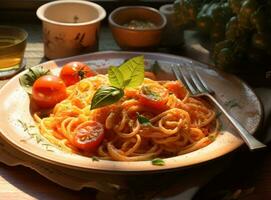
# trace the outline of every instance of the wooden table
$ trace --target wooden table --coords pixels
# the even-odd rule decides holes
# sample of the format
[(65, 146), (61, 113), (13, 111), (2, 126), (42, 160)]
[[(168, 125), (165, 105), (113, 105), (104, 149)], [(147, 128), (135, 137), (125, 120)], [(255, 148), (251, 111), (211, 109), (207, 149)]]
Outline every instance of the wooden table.
[[(107, 196), (102, 197), (98, 195), (98, 198), (96, 191), (92, 189), (84, 189), (79, 192), (68, 190), (46, 179), (31, 169), (21, 166), (11, 167), (0, 163), (0, 200), (13, 200), (51, 199), (107, 199), (111, 199)], [(230, 159), (231, 163), (235, 163), (235, 165), (228, 165), (225, 172), (220, 175), (217, 182), (216, 178), (211, 182), (209, 191), (213, 192), (213, 189), (222, 185), (225, 189), (229, 189), (231, 184), (236, 185), (231, 189), (234, 196), (243, 195), (242, 199), (271, 199), (271, 154), (268, 150), (266, 153), (259, 153), (251, 157), (251, 155), (245, 157), (242, 155), (248, 155), (246, 149), (236, 153), (239, 154), (238, 160)], [(43, 56), (43, 47), (40, 24), (16, 24), (27, 30), (29, 37), (25, 55), (26, 60), (27, 58), (27, 67), (35, 66), (37, 64), (46, 60)], [(182, 55), (192, 55), (198, 60), (205, 62), (209, 62), (208, 53), (195, 42), (191, 41), (188, 48), (184, 48), (180, 51)], [(108, 28), (104, 26), (101, 31), (100, 42), (100, 50), (120, 50), (114, 41)], [(175, 197), (165, 198), (173, 200), (182, 197), (188, 197), (192, 190), (187, 189), (185, 193)], [(244, 186), (236, 180), (236, 176), (242, 178), (244, 184), (251, 182), (245, 189), (239, 189)], [(1, 87), (9, 80), (0, 80), (0, 87)], [(225, 165), (225, 160), (217, 161)], [(252, 169), (254, 174), (249, 174)], [(243, 175), (248, 172), (247, 176)], [(245, 166), (246, 170), (242, 169)], [(253, 169), (254, 166), (257, 170)], [(221, 177), (221, 183), (219, 180)]]

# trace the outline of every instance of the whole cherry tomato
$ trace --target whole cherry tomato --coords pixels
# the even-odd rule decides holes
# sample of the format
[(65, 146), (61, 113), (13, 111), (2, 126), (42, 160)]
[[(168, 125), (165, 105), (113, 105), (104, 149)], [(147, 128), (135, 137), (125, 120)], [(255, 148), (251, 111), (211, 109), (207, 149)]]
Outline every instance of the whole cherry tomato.
[(95, 76), (96, 74), (89, 66), (81, 62), (72, 62), (65, 64), (62, 68), (60, 74), (60, 78), (65, 82), (66, 86), (69, 86), (74, 84), (87, 77)]
[(76, 147), (81, 150), (88, 152), (92, 152), (96, 150), (101, 143), (104, 137), (104, 128), (102, 124), (96, 121), (87, 121), (83, 123), (76, 127), (75, 131), (74, 142), (73, 142)]
[(37, 105), (38, 106), (42, 108), (48, 108), (52, 107), (61, 101), (66, 98), (67, 94), (66, 91), (66, 87), (64, 83), (59, 77), (51, 75), (44, 75), (39, 78), (34, 82), (32, 90), (32, 98)]

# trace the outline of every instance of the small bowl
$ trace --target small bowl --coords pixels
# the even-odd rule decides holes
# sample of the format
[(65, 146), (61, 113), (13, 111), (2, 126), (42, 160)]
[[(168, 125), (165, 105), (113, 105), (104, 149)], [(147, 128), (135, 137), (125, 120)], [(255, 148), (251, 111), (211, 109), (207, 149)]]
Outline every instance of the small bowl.
[[(115, 40), (120, 47), (125, 50), (149, 50), (159, 46), (161, 39), (162, 31), (165, 26), (167, 22), (165, 16), (155, 9), (150, 7), (140, 6), (126, 6), (124, 7), (120, 7), (114, 10), (109, 16), (109, 22), (112, 33)], [(136, 28), (132, 29), (124, 25), (133, 20), (145, 21), (153, 23), (156, 27), (144, 28)]]
[(1, 78), (6, 77), (10, 75), (12, 75), (16, 72), (23, 66), (22, 64), (28, 35), (26, 31), (20, 28), (11, 26), (0, 26), (0, 76)]
[(98, 43), (100, 26), (100, 22), (105, 18), (106, 14), (105, 10), (97, 4), (91, 2), (79, 0), (58, 0), (60, 1), (55, 1), (45, 4), (38, 8), (37, 13), (38, 18), (43, 21), (43, 29), (44, 51), (46, 57), (50, 59), (60, 58), (67, 57), (98, 50)]

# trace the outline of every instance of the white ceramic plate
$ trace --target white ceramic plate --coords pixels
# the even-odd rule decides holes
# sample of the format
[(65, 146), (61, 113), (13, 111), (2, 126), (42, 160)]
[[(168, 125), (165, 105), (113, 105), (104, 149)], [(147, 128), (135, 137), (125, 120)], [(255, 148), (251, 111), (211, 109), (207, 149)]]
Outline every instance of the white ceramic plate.
[[(36, 134), (33, 138), (30, 137), (29, 131), (25, 131), (19, 120), (25, 123), (35, 125), (29, 110), (29, 97), (21, 87), (18, 80), (22, 73), (20, 73), (9, 81), (0, 91), (0, 129), (2, 137), (16, 148), (36, 158), (55, 164), (81, 170), (101, 171), (105, 172), (114, 173), (144, 172), (153, 171), (168, 170), (185, 167), (201, 163), (219, 157), (232, 151), (240, 146), (243, 142), (235, 131), (221, 115), (221, 119), (223, 126), (223, 130), (216, 140), (208, 146), (193, 152), (183, 155), (164, 159), (166, 165), (162, 166), (152, 165), (151, 161), (123, 162), (99, 160), (101, 161), (94, 161), (90, 158), (78, 155), (63, 152), (52, 146), (48, 146), (44, 139), (35, 138), (39, 130), (35, 127), (30, 127), (30, 132)], [(261, 105), (258, 99), (252, 90), (243, 82), (234, 76), (216, 71), (203, 64), (181, 57), (164, 54), (152, 53), (126, 52), (100, 52), (52, 61), (40, 64), (46, 68), (51, 68), (56, 74), (59, 70), (59, 67), (68, 62), (73, 61), (79, 61), (87, 63), (98, 71), (102, 72), (106, 72), (106, 68), (111, 65), (118, 65), (127, 59), (139, 55), (144, 54), (146, 61), (147, 68), (152, 65), (154, 61), (158, 61), (161, 67), (159, 74), (161, 78), (170, 79), (174, 79), (170, 66), (173, 64), (179, 64), (184, 67), (190, 66), (196, 67), (198, 71), (206, 81), (207, 83), (215, 92), (220, 101), (224, 103), (232, 100), (238, 102), (239, 107), (229, 108), (233, 116), (243, 124), (246, 129), (251, 133), (255, 132), (261, 122), (262, 112)]]

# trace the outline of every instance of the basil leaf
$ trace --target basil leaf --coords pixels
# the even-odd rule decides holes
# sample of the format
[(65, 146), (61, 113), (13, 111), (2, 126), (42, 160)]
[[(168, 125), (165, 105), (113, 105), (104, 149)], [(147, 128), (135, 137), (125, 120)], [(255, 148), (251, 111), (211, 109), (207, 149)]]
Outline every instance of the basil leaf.
[(161, 166), (165, 165), (165, 161), (159, 158), (156, 158), (152, 160), (152, 165), (156, 165)]
[(94, 109), (109, 105), (114, 103), (121, 99), (123, 97), (124, 93), (123, 89), (118, 88), (111, 86), (104, 86), (100, 88), (99, 88), (94, 95), (92, 99), (91, 106), (91, 110)]
[(142, 115), (141, 116), (138, 112), (137, 114), (137, 118), (140, 124), (144, 125), (148, 125), (151, 124), (150, 120)]
[(127, 87), (134, 88), (142, 84), (142, 83), (144, 79), (144, 57), (142, 56), (137, 56), (127, 61), (120, 66), (119, 69), (123, 76), (124, 82), (124, 87)]
[(123, 76), (120, 70), (116, 67), (112, 66), (113, 67), (110, 67), (108, 71), (108, 75), (109, 81), (111, 85), (116, 87), (119, 88), (123, 88), (124, 86), (124, 81)]
[(44, 75), (51, 74), (50, 70), (49, 69), (45, 69), (41, 66), (38, 66), (30, 68), (29, 67), (28, 71), (19, 78), (20, 85), (24, 88), (27, 93), (32, 94), (32, 87), (35, 81), (36, 80), (40, 77)]

